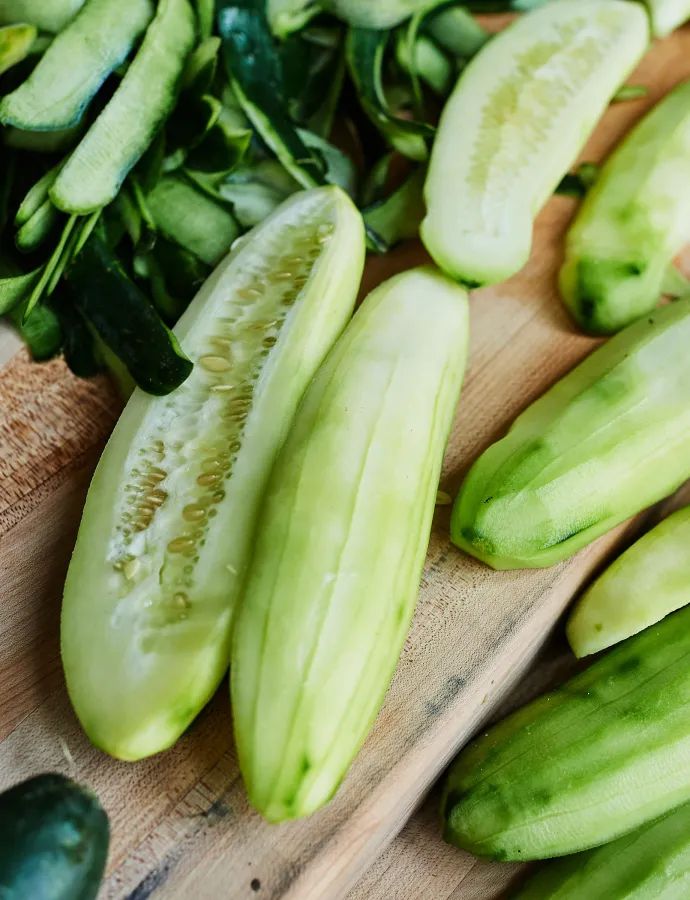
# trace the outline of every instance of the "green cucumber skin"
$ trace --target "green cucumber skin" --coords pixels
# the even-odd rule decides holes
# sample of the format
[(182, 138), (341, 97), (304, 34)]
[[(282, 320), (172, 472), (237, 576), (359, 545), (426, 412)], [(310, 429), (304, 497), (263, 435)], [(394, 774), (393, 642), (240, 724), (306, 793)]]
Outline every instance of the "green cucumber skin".
[(567, 627), (568, 638), (575, 655), (580, 657), (595, 653), (625, 639), (662, 619), (670, 613), (690, 603), (690, 506), (674, 513), (645, 535), (616, 560), (579, 600), (570, 615)]
[(156, 15), (147, 30), (140, 48), (116, 91), (61, 170), (51, 190), (51, 198), (58, 208), (72, 214), (88, 214), (108, 204), (114, 199), (126, 176), (143, 154), (172, 108), (186, 58), (193, 47), (195, 36), (195, 16), (188, 0), (161, 0)]
[(534, 219), (573, 163), (621, 83), (626, 79), (649, 46), (649, 19), (641, 5), (620, 0), (559, 0), (524, 15), (493, 39), (469, 62), (444, 108), (433, 147), (425, 191), (427, 214), (421, 226), (421, 238), (436, 263), (450, 276), (471, 286), (498, 282), (512, 276), (524, 266), (530, 255)]
[(587, 670), (492, 728), (460, 754), (447, 776), (442, 804), (446, 840), (484, 859), (521, 861), (551, 858), (600, 846), (631, 831), (690, 800), (690, 608), (685, 608), (613, 649)]
[(0, 120), (4, 124), (27, 130), (52, 131), (64, 130), (78, 124), (86, 108), (106, 78), (127, 56), (134, 43), (152, 19), (154, 10), (151, 0), (89, 0), (68, 27), (55, 38), (27, 80), (0, 102)]
[(690, 805), (686, 804), (661, 818), (630, 833), (607, 845), (545, 865), (511, 900), (686, 900), (690, 891)]
[(391, 679), (412, 617), (428, 541), (442, 460), (464, 374), (468, 337), (468, 309), (465, 291), (432, 268), (407, 271), (380, 286), (364, 302), (306, 394), (289, 437), (272, 473), (233, 639), (231, 690), (240, 767), (253, 805), (271, 822), (307, 816), (331, 799), (374, 722)]
[(95, 900), (106, 863), (109, 841), (108, 819), (95, 796), (70, 780), (58, 774), (45, 774), (26, 781), (0, 794), (0, 834), (3, 840), (0, 855), (0, 894), (4, 900)]
[(578, 323), (588, 332), (598, 334), (614, 333), (655, 308), (659, 301), (665, 272), (686, 241), (690, 226), (690, 84), (686, 81), (669, 94), (651, 111), (614, 152), (587, 196), (566, 238), (566, 258), (560, 274), (560, 288), (564, 301)]
[(687, 400), (687, 386), (690, 379), (690, 300), (683, 300), (657, 311), (614, 337), (591, 355), (516, 419), (507, 436), (490, 447), (471, 468), (454, 506), (451, 525), (451, 540), (459, 547), (497, 569), (548, 567), (564, 560), (633, 515), (674, 492), (690, 475), (690, 407)]
[(654, 36), (661, 38), (665, 37), (690, 18), (690, 0), (645, 0), (651, 15)]
[[(117, 758), (133, 761), (161, 751), (174, 744), (211, 697), (228, 669), (230, 632), (235, 604), (251, 548), (258, 509), (274, 459), (287, 434), (303, 392), (352, 314), (364, 263), (365, 247), (362, 218), (350, 199), (337, 187), (297, 193), (245, 238), (213, 273), (174, 329), (177, 338), (196, 368), (178, 391), (159, 399), (135, 390), (109, 441), (92, 481), (65, 586), (61, 631), (62, 655), (69, 695), (76, 713), (92, 743)], [(312, 268), (307, 285), (289, 310), (278, 341), (263, 363), (230, 479), (220, 483), (226, 496), (219, 502), (195, 564), (188, 611), (177, 619), (164, 617), (171, 589), (165, 580), (175, 561), (164, 547), (183, 528), (182, 507), (194, 501), (195, 481), (204, 448), (223, 440), (222, 412), (204, 396), (203, 414), (192, 417), (197, 398), (207, 382), (200, 361), (217, 329), (216, 323), (238, 288), (243, 288), (257, 266), (264, 267), (266, 244), (282, 257), (286, 237), (297, 223), (329, 221), (335, 227), (331, 239)], [(187, 465), (175, 463), (158, 487), (168, 494), (146, 532), (144, 551), (131, 547), (141, 561), (141, 578), (124, 589), (110, 561), (126, 485), (133, 479), (140, 446), (149, 446), (154, 437), (165, 443), (164, 469), (175, 441), (181, 441)], [(276, 283), (276, 308), (288, 284)]]

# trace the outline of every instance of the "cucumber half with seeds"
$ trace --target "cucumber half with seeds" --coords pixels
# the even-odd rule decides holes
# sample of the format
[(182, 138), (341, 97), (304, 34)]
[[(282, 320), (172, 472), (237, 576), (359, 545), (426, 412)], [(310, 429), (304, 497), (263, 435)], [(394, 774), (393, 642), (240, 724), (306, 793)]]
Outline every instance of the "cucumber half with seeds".
[(690, 230), (690, 81), (682, 84), (662, 100), (636, 127), (611, 156), (588, 194), (566, 238), (566, 258), (560, 274), (560, 287), (563, 299), (577, 321), (588, 332), (604, 334), (615, 332), (655, 308), (662, 292), (665, 273), (675, 256), (687, 241)]
[(196, 367), (184, 384), (168, 397), (152, 398), (137, 390), (130, 400), (107, 446), (92, 483), (65, 588), (62, 621), (62, 654), (71, 701), (88, 735), (95, 744), (118, 758), (134, 760), (170, 747), (211, 697), (228, 665), (230, 629), (234, 605), (252, 543), (256, 515), (267, 477), (304, 391), (352, 313), (363, 267), (364, 237), (362, 218), (346, 194), (334, 186), (296, 194), (241, 242), (214, 273), (178, 324), (175, 335)]
[(622, 0), (559, 0), (527, 14), (489, 42), (465, 69), (443, 112), (433, 148), (425, 192), (428, 213), (421, 227), (422, 240), (439, 266), (455, 278), (469, 284), (495, 283), (513, 275), (527, 262), (531, 247), (534, 218), (571, 166), (619, 85), (625, 80), (649, 46), (649, 21), (643, 5)]

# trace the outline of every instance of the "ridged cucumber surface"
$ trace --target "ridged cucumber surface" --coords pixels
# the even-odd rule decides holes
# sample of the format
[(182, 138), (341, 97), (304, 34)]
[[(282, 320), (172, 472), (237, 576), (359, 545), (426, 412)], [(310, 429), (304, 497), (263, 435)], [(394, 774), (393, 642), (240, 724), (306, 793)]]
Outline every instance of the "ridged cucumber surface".
[(570, 616), (567, 627), (568, 640), (577, 657), (581, 657), (598, 652), (656, 623), (670, 613), (690, 603), (690, 506), (673, 514), (645, 535), (616, 560), (604, 574), (595, 582), (578, 602)]
[(612, 338), (517, 418), (506, 437), (489, 448), (470, 470), (453, 509), (451, 532), (453, 543), (497, 569), (544, 567), (560, 562), (636, 513), (674, 492), (690, 475), (690, 405), (687, 398), (690, 379), (690, 300), (683, 300), (659, 310)]
[(95, 900), (106, 863), (109, 841), (108, 820), (95, 795), (60, 774), (39, 775), (0, 794), (0, 896), (5, 900)]
[(546, 864), (511, 900), (686, 900), (690, 894), (690, 805), (686, 804), (651, 823), (602, 847)]
[(232, 702), (240, 765), (252, 804), (271, 822), (310, 815), (332, 797), (369, 731), (385, 695), (411, 621), (428, 542), (442, 460), (464, 373), (468, 340), (468, 306), (464, 290), (431, 268), (407, 271), (380, 286), (364, 302), (306, 394), (289, 437), (273, 471), (257, 533), (256, 546), (233, 637)]
[(665, 37), (690, 18), (690, 0), (645, 0), (651, 15), (653, 30), (655, 37)]
[(560, 289), (566, 304), (579, 324), (588, 332), (606, 334), (619, 330), (656, 307), (661, 295), (664, 275), (676, 254), (682, 249), (690, 233), (690, 81), (682, 84), (668, 95), (651, 111), (614, 152), (587, 196), (566, 238), (566, 259), (560, 274)]
[(0, 122), (26, 130), (64, 130), (77, 124), (87, 106), (106, 78), (127, 56), (133, 44), (153, 18), (154, 8), (152, 0), (89, 0), (76, 17), (52, 42), (27, 80), (0, 101)]
[(62, 654), (71, 701), (91, 741), (114, 756), (132, 760), (158, 752), (174, 742), (210, 698), (227, 668), (233, 609), (252, 544), (256, 516), (269, 473), (305, 389), (351, 315), (363, 267), (364, 237), (361, 215), (341, 189), (332, 187), (299, 193), (284, 204), (235, 249), (208, 280), (174, 331), (196, 368), (174, 393), (157, 399), (136, 390), (117, 425), (94, 475), (66, 582), (62, 618)]
[(690, 608), (685, 608), (612, 650), (587, 670), (492, 728), (460, 754), (447, 777), (442, 805), (446, 840), (481, 857), (496, 860), (526, 860), (550, 858), (600, 846), (651, 821), (690, 799)]
[(621, 0), (558, 0), (526, 14), (489, 42), (467, 66), (444, 109), (433, 148), (425, 192), (428, 213), (421, 227), (422, 240), (438, 265), (456, 279), (473, 285), (502, 281), (522, 268), (530, 254), (534, 218), (571, 166), (615, 92), (643, 55), (649, 43), (649, 20), (642, 5)]
[(92, 125), (59, 174), (51, 190), (51, 198), (59, 209), (72, 214), (87, 214), (108, 204), (114, 199), (126, 176), (146, 150), (159, 128), (172, 110), (186, 59), (194, 44), (196, 25), (194, 12), (188, 0), (160, 0), (155, 17), (148, 27), (139, 50), (111, 99)]

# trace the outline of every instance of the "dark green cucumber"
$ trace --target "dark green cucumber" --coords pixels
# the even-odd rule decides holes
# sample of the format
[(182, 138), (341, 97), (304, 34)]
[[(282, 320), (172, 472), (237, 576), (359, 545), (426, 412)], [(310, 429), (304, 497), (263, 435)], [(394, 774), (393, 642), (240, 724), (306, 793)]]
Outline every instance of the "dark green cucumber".
[(600, 846), (649, 822), (690, 799), (690, 608), (685, 608), (612, 650), (598, 662), (556, 690), (525, 707), (489, 731), (462, 752), (448, 774), (443, 801), (446, 840), (485, 859), (524, 860), (548, 858)]
[(686, 804), (654, 822), (630, 833), (607, 845), (545, 865), (515, 896), (512, 900), (686, 900), (690, 891), (690, 804)]
[(72, 22), (55, 38), (27, 80), (0, 102), (0, 122), (26, 130), (52, 131), (70, 128), (79, 122), (86, 108), (106, 78), (127, 56), (133, 45), (153, 16), (154, 9), (152, 0), (88, 0)]
[(109, 841), (108, 820), (95, 795), (60, 774), (44, 774), (19, 784), (0, 795), (0, 896), (5, 900), (95, 900), (106, 863)]
[(148, 28), (140, 48), (115, 93), (64, 166), (51, 190), (51, 197), (56, 206), (66, 212), (85, 214), (107, 205), (113, 200), (126, 176), (146, 150), (173, 106), (186, 58), (192, 48), (195, 35), (195, 17), (188, 0), (161, 0), (155, 17)]

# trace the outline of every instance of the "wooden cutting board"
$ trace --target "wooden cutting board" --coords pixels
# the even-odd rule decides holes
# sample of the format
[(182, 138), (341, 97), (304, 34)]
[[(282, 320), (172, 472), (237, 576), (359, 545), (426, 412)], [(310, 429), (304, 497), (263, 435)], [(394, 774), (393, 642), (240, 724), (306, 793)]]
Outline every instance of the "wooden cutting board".
[[(22, 350), (0, 370), (0, 685), (0, 789), (42, 770), (60, 770), (95, 787), (113, 824), (111, 854), (101, 900), (256, 898), (263, 900), (336, 900), (350, 893), (351, 900), (424, 898), (470, 900), (497, 897), (514, 868), (481, 866), (441, 843), (432, 805), (423, 806), (394, 840), (453, 755), (491, 714), (544, 647), (568, 601), (624, 540), (629, 540), (642, 523), (629, 523), (564, 564), (548, 570), (495, 573), (455, 549), (448, 541), (448, 509), (438, 509), (415, 617), (389, 696), (369, 738), (333, 803), (307, 821), (269, 827), (248, 806), (236, 765), (226, 684), (174, 749), (137, 765), (116, 762), (89, 746), (69, 706), (60, 666), (58, 637), (60, 593), (90, 476), (120, 406), (105, 380), (76, 381), (58, 360), (40, 367), (29, 364)], [(445, 464), (442, 487), (454, 495), (470, 463), (522, 410), (590, 351), (595, 342), (574, 332), (554, 289), (563, 235), (575, 207), (574, 200), (555, 197), (537, 220), (533, 258), (519, 277), (472, 295), (472, 359)], [(684, 31), (653, 48), (633, 80), (650, 85), (649, 99), (611, 107), (582, 158), (601, 159), (647, 107), (690, 72), (690, 32)], [(414, 243), (367, 267), (366, 289), (392, 273), (426, 260), (422, 249)], [(0, 355), (15, 345), (0, 335)]]

